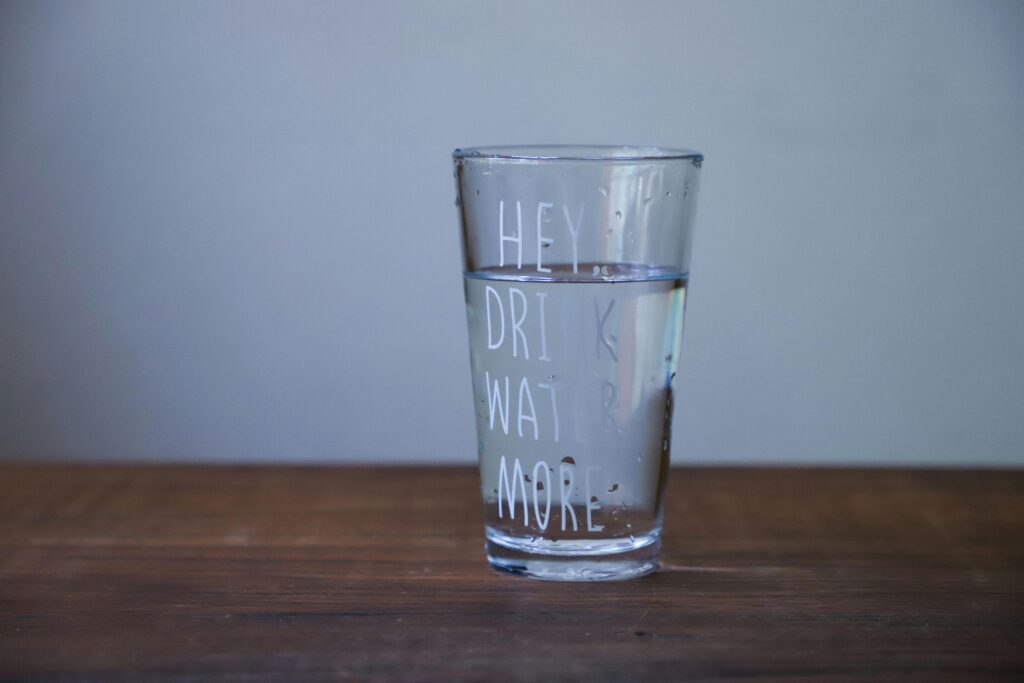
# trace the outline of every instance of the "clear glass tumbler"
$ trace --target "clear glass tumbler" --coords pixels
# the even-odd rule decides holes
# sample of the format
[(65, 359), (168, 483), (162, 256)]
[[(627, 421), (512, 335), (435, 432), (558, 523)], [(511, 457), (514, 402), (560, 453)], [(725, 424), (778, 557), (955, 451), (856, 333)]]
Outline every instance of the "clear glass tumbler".
[(702, 155), (694, 151), (653, 148), (589, 146), (512, 146), (459, 149), (453, 153), (462, 231), (465, 286), (488, 559), (494, 568), (538, 578), (569, 581), (623, 579), (644, 575), (657, 569), (671, 436), (673, 389), (681, 337), (693, 222)]

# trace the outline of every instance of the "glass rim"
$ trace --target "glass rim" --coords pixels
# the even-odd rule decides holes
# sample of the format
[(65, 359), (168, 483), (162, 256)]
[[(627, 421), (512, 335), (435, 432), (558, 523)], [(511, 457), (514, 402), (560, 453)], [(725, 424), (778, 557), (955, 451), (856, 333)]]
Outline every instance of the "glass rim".
[(534, 145), (502, 145), (456, 148), (452, 153), (453, 160), (546, 161), (638, 162), (687, 160), (699, 163), (703, 161), (703, 154), (691, 149), (658, 147), (654, 146), (604, 145), (536, 144)]

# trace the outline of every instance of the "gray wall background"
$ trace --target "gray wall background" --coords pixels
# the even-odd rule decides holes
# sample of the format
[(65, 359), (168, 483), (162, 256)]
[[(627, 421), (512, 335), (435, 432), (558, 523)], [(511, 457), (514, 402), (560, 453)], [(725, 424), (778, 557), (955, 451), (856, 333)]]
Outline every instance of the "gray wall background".
[(5, 2), (0, 5), (0, 457), (60, 459), (472, 461), (475, 444), (449, 151), (455, 146), (519, 142), (609, 142), (694, 147), (706, 153), (676, 419), (675, 462), (1024, 463), (1024, 2), (464, 2)]

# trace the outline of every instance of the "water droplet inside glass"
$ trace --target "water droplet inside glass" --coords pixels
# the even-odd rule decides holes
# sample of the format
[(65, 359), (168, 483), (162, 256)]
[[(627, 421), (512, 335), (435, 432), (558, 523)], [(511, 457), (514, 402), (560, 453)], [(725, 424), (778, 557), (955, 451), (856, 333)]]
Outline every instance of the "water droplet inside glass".
[(592, 275), (596, 275), (600, 274), (600, 267), (596, 265), (594, 265), (592, 271)]
[(590, 501), (592, 503), (596, 503), (598, 502), (598, 498), (595, 496), (591, 496)]

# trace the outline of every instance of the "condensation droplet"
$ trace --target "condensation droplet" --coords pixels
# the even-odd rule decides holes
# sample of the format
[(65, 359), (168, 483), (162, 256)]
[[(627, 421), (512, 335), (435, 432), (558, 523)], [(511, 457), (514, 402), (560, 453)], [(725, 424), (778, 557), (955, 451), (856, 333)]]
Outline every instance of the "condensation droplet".
[(592, 503), (596, 503), (598, 502), (598, 498), (595, 496), (591, 496), (590, 501)]
[(529, 474), (524, 474), (524, 479), (527, 483), (531, 483), (532, 482), (531, 478)]
[(667, 197), (671, 196), (671, 191), (669, 190), (665, 192), (665, 196)]
[(601, 270), (599, 266), (595, 265), (594, 265), (592, 270), (592, 274), (595, 275), (599, 275)]
[(564, 463), (571, 465), (575, 465), (576, 463), (573, 457), (569, 456), (565, 456), (567, 457), (562, 458), (561, 462)]
[(479, 195), (480, 194), (480, 190), (478, 188), (476, 191), (476, 195)]
[(618, 210), (616, 210), (615, 214), (616, 218), (621, 219), (622, 217), (622, 212)]
[(650, 203), (652, 200), (653, 199), (649, 196), (644, 198), (644, 203)]
[(614, 483), (608, 490), (609, 492), (613, 492), (617, 490), (619, 488), (619, 484), (618, 483)]
[(607, 189), (603, 188), (598, 188), (599, 191), (603, 197), (607, 197), (608, 193)]
[(539, 480), (538, 480), (536, 484), (537, 491), (544, 490), (544, 482)]
[(605, 265), (601, 267), (601, 274), (605, 276), (609, 276), (610, 274), (609, 266)]

